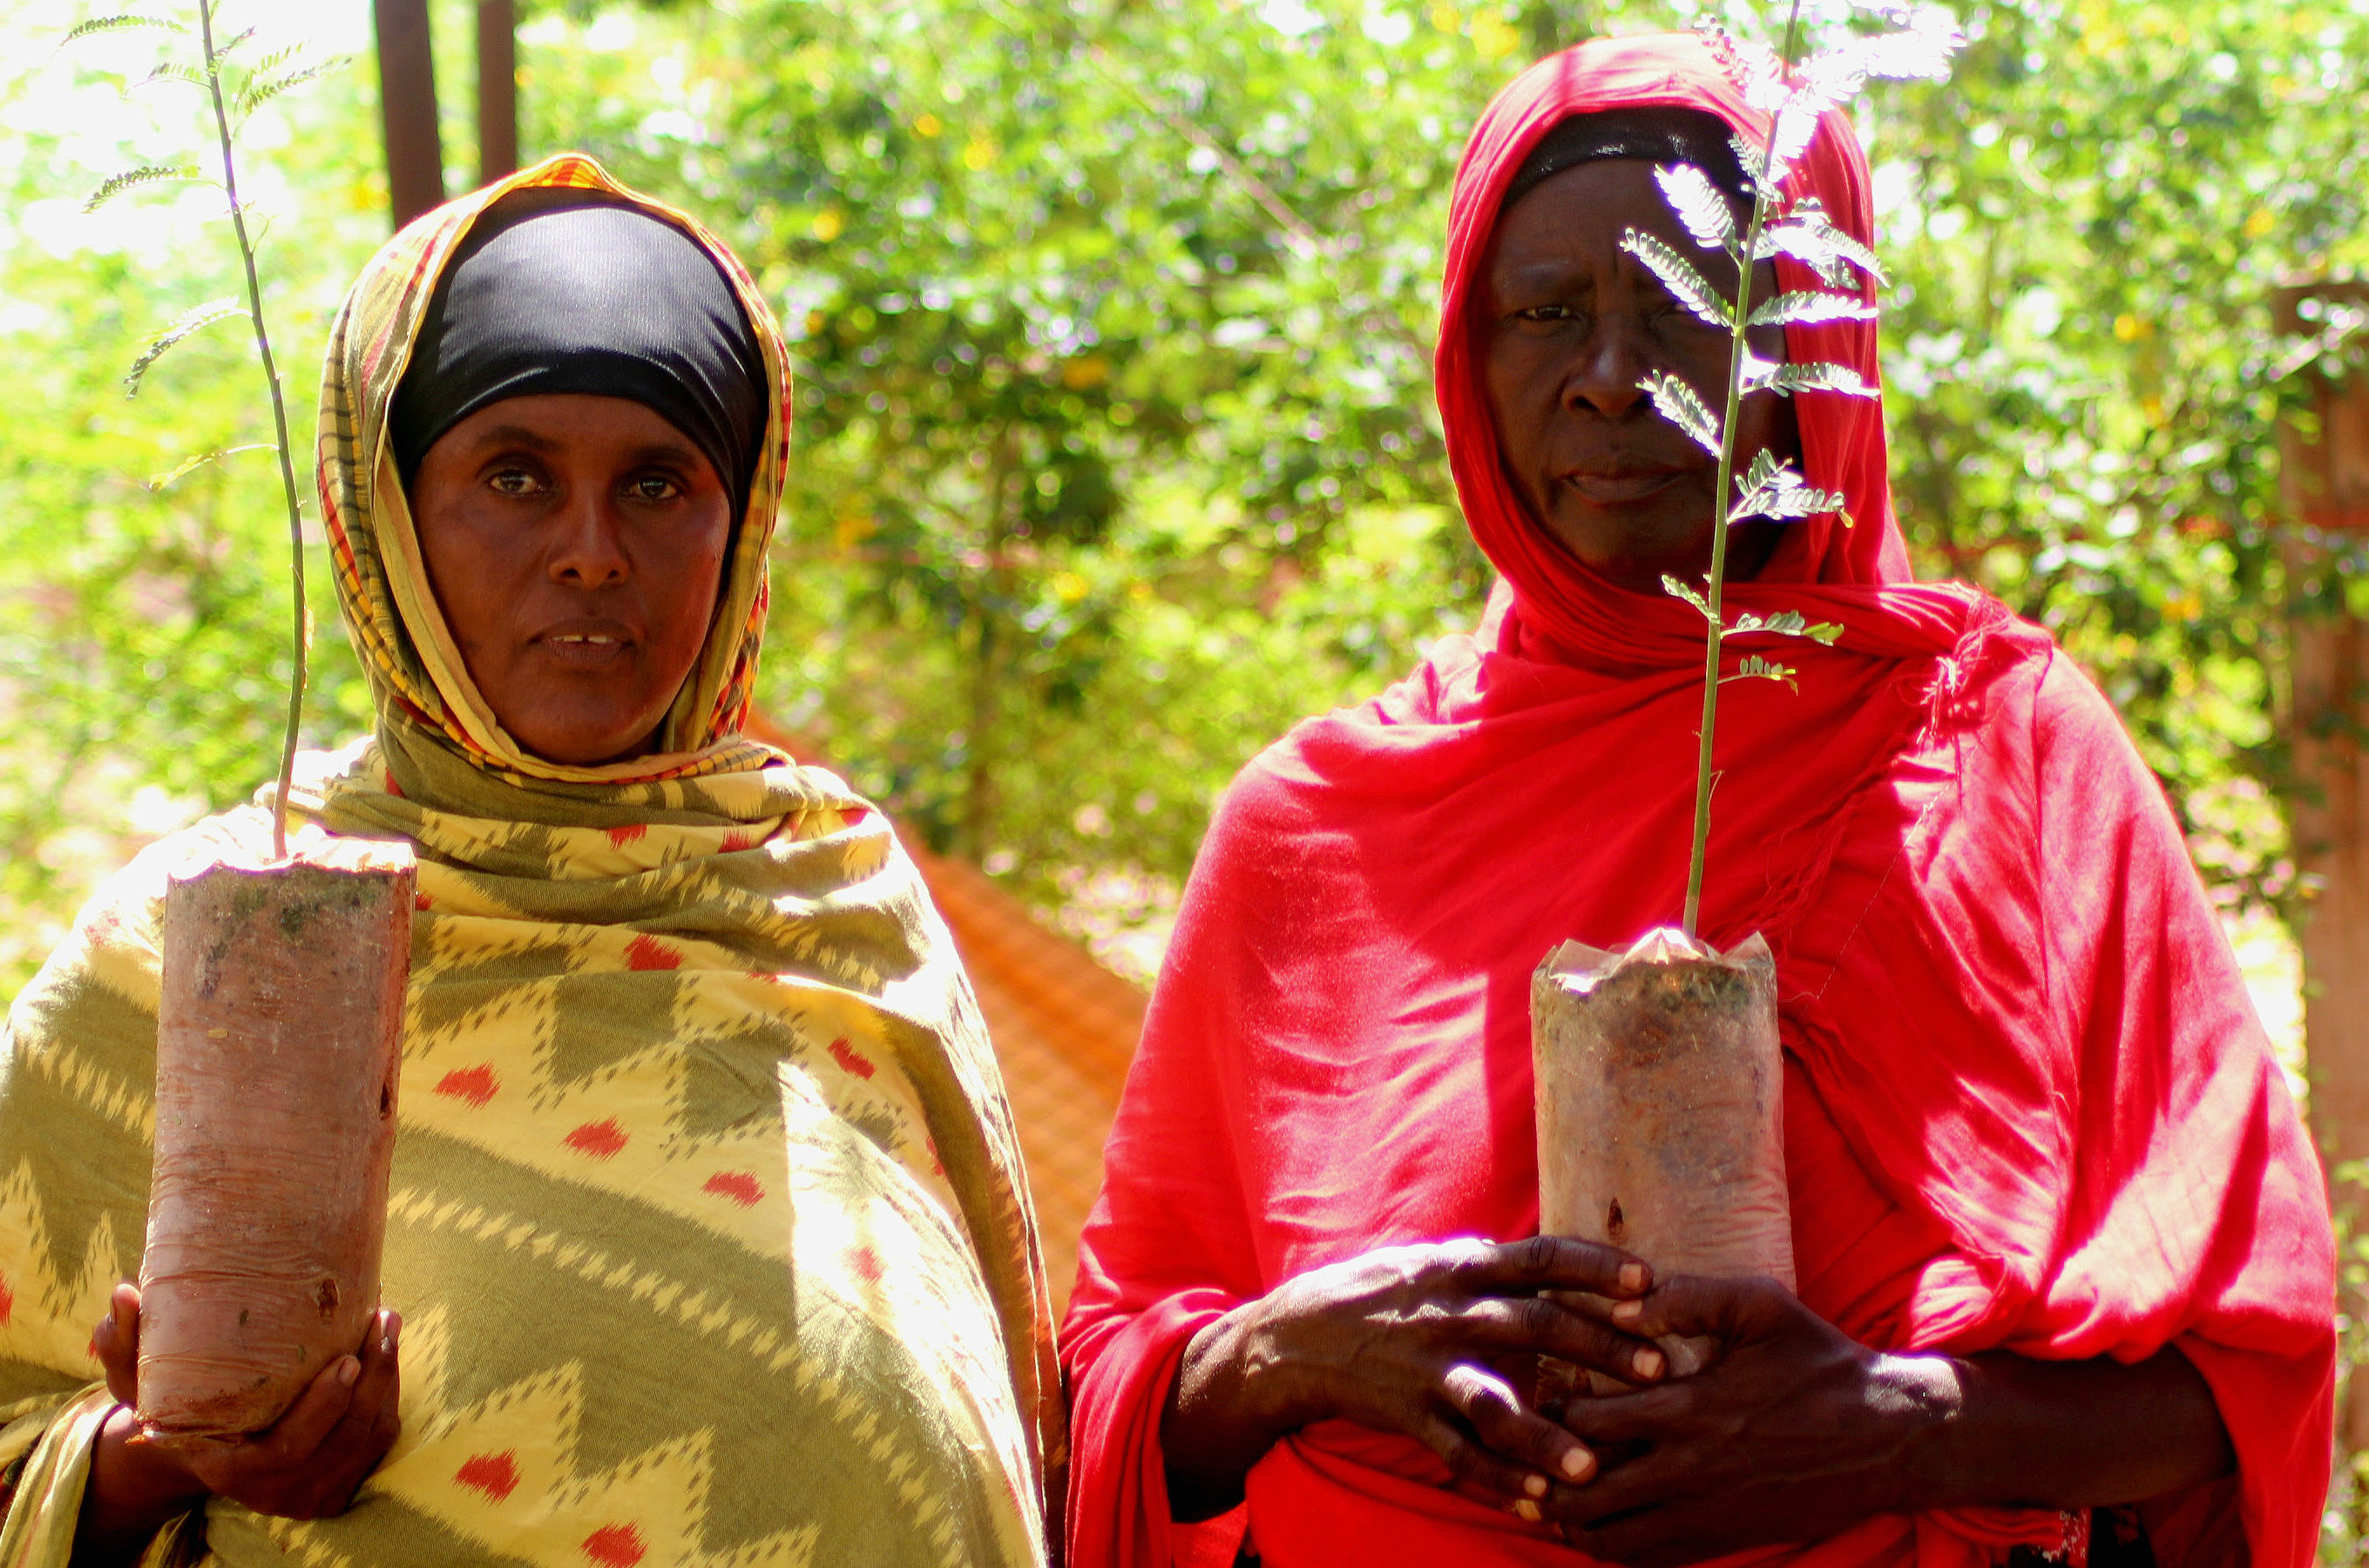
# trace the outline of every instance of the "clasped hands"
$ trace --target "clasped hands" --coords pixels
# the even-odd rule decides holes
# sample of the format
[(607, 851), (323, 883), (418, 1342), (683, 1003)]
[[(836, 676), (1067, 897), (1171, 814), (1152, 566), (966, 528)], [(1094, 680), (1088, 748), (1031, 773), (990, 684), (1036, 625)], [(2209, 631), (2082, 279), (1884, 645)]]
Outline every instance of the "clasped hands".
[[(1608, 1246), (1539, 1236), (1510, 1244), (1466, 1241), (1385, 1249), (1299, 1276), (1221, 1329), (1226, 1359), (1265, 1387), (1251, 1399), (1276, 1436), (1310, 1420), (1336, 1417), (1414, 1436), (1445, 1460), (1461, 1490), (1558, 1527), (1571, 1545), (1599, 1560), (1654, 1568), (1759, 1543), (1818, 1539), (1869, 1516), (1918, 1506), (1925, 1439), (1949, 1415), (1953, 1379), (1940, 1358), (1888, 1356), (1857, 1343), (1768, 1280), (1677, 1276), (1656, 1281), (1648, 1264)], [(1537, 1356), (1551, 1356), (1616, 1379), (1633, 1391), (1572, 1398), (1558, 1410), (1534, 1409), (1530, 1388)], [(1715, 1346), (1704, 1369), (1674, 1379), (1655, 1338), (1708, 1335)]]

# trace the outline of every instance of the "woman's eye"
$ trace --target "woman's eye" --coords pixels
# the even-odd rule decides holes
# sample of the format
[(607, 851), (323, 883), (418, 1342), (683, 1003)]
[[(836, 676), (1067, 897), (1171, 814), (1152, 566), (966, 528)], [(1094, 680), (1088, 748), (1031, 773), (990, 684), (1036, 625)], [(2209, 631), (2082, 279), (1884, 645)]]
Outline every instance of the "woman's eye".
[(1551, 304), (1525, 308), (1516, 313), (1518, 318), (1527, 322), (1543, 323), (1565, 321), (1572, 318), (1573, 313), (1568, 306), (1558, 304)]
[(537, 475), (521, 469), (505, 469), (497, 472), (487, 479), (488, 486), (498, 494), (513, 497), (532, 495), (540, 486)]
[(645, 502), (658, 502), (671, 499), (681, 494), (681, 487), (672, 477), (660, 474), (648, 474), (636, 476), (628, 482), (627, 492), (633, 498)]

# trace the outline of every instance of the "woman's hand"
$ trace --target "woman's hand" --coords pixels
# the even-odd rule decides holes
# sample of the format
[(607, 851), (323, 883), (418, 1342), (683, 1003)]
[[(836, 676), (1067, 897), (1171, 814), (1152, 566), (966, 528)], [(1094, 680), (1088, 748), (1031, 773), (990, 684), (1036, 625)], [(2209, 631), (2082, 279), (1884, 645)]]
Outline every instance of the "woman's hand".
[(1664, 1371), (1663, 1353), (1636, 1334), (1538, 1295), (1541, 1289), (1580, 1291), (1626, 1302), (1649, 1289), (1652, 1273), (1640, 1260), (1608, 1247), (1562, 1238), (1539, 1237), (1502, 1244), (1471, 1240), (1384, 1249), (1305, 1273), (1202, 1329), (1187, 1345), (1162, 1424), (1174, 1517), (1208, 1518), (1239, 1501), (1243, 1475), (1275, 1441), (1304, 1425), (1333, 1417), (1413, 1436), (1437, 1454), (1459, 1480), (1536, 1516), (1552, 1479), (1584, 1481), (1597, 1463), (1584, 1443), (1529, 1408), (1527, 1368), (1536, 1355), (1554, 1356), (1634, 1383), (1652, 1383)]
[(1606, 1317), (1629, 1333), (1708, 1335), (1719, 1343), (1703, 1371), (1633, 1393), (1572, 1400), (1559, 1413), (1573, 1433), (1604, 1455), (1605, 1469), (1590, 1480), (1553, 1487), (1543, 1506), (1572, 1544), (1593, 1558), (1642, 1568), (1696, 1562), (1755, 1544), (1822, 1539), (1871, 1516), (1973, 1505), (2020, 1505), (2064, 1511), (2143, 1501), (2230, 1473), (2236, 1459), (2209, 1386), (2176, 1346), (2127, 1365), (2107, 1357), (2050, 1363), (2003, 1351), (1967, 1357), (1879, 1353), (1850, 1339), (1772, 1281), (1677, 1276), (1642, 1299), (1612, 1303)]
[(359, 1486), (389, 1450), (399, 1432), (398, 1315), (383, 1310), (373, 1319), (360, 1354), (333, 1360), (272, 1426), (231, 1443), (167, 1447), (138, 1438), (135, 1416), (140, 1300), (137, 1288), (120, 1284), (92, 1339), (118, 1408), (101, 1427), (77, 1536), (75, 1563), (130, 1562), (164, 1521), (209, 1494), (224, 1496), (266, 1515), (295, 1518), (324, 1518), (345, 1511)]
[(1615, 1303), (1608, 1318), (1631, 1333), (1711, 1335), (1719, 1342), (1711, 1363), (1699, 1373), (1633, 1393), (1571, 1400), (1559, 1413), (1573, 1433), (1606, 1455), (1608, 1468), (1585, 1484), (1557, 1485), (1543, 1506), (1572, 1544), (1596, 1559), (1642, 1567), (1697, 1561), (1755, 1543), (1817, 1539), (1871, 1515), (1913, 1509), (1928, 1480), (1929, 1439), (1955, 1408), (1945, 1363), (1937, 1357), (1889, 1356), (1860, 1345), (1814, 1314), (1781, 1286), (1763, 1279), (1675, 1276), (1645, 1299)]

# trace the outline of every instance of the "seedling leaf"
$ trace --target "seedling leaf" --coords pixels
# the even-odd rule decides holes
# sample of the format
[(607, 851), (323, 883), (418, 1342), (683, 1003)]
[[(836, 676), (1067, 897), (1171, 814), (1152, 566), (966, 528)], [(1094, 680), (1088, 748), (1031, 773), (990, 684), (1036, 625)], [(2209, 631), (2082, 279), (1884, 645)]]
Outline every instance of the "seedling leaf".
[(1662, 583), (1667, 592), (1692, 605), (1708, 620), (1712, 618), (1709, 602), (1704, 596), (1673, 575), (1664, 574)]
[(186, 35), (188, 28), (169, 18), (126, 13), (90, 18), (72, 28), (61, 39), (59, 48), (93, 34), (138, 29), (155, 29)]
[(1700, 248), (1739, 255), (1741, 249), (1734, 213), (1724, 194), (1702, 170), (1690, 165), (1656, 166), (1654, 177), (1671, 209)]
[(1810, 325), (1844, 320), (1872, 319), (1877, 314), (1874, 307), (1851, 295), (1815, 291), (1794, 291), (1781, 293), (1756, 309), (1748, 319), (1751, 326)]
[(1857, 372), (1845, 366), (1825, 362), (1780, 364), (1757, 384), (1756, 389), (1765, 388), (1784, 395), (1805, 391), (1824, 391), (1867, 397), (1878, 396), (1878, 388), (1863, 381)]
[(342, 67), (349, 57), (342, 57), (319, 63), (266, 81), (250, 81), (239, 96), (238, 111), (242, 116), (251, 113), (263, 104), (294, 87), (321, 78)]
[(87, 215), (126, 190), (155, 183), (193, 181), (201, 177), (198, 168), (189, 165), (165, 166), (143, 166), (110, 177), (93, 191), (82, 205), (81, 212)]
[(274, 451), (272, 443), (259, 443), (242, 444), (204, 452), (186, 459), (170, 471), (151, 477), (147, 482), (147, 489), (159, 493), (197, 469), (235, 454), (255, 451)]
[(1754, 258), (1760, 260), (1778, 254), (1790, 255), (1814, 268), (1832, 287), (1848, 288), (1850, 280), (1841, 263), (1855, 267), (1881, 285), (1886, 280), (1872, 250), (1833, 224), (1818, 200), (1806, 196), (1792, 205), (1783, 220), (1764, 230)]
[(1742, 613), (1724, 635), (1734, 636), (1760, 633), (1771, 635), (1806, 637), (1824, 646), (1831, 646), (1839, 638), (1842, 629), (1838, 624), (1826, 623), (1810, 624), (1799, 611), (1784, 610), (1764, 616), (1752, 612)]
[(154, 363), (182, 341), (217, 321), (235, 316), (246, 316), (249, 312), (234, 298), (213, 301), (193, 308), (152, 338), (148, 346), (132, 366), (125, 378), (127, 397), (136, 396), (145, 374)]
[(1685, 381), (1672, 372), (1655, 372), (1637, 384), (1650, 395), (1658, 412), (1716, 458), (1721, 452), (1719, 420)]
[(1687, 258), (1659, 239), (1634, 229), (1627, 229), (1621, 240), (1621, 248), (1637, 257), (1664, 284), (1673, 296), (1706, 324), (1723, 330), (1732, 329), (1733, 322), (1728, 304)]
[(1766, 679), (1780, 681), (1798, 693), (1797, 670), (1771, 661), (1760, 656), (1746, 656), (1739, 664), (1734, 673), (1721, 678), (1721, 684), (1742, 679)]
[(1748, 473), (1736, 482), (1740, 495), (1728, 519), (1733, 522), (1758, 516), (1780, 521), (1841, 509), (1846, 499), (1840, 493), (1812, 488), (1790, 464), (1774, 459), (1765, 449), (1756, 456)]
[(176, 63), (166, 63), (156, 66), (137, 86), (143, 86), (160, 81), (174, 81), (195, 86), (202, 90), (211, 87), (211, 78), (207, 73), (195, 67)]

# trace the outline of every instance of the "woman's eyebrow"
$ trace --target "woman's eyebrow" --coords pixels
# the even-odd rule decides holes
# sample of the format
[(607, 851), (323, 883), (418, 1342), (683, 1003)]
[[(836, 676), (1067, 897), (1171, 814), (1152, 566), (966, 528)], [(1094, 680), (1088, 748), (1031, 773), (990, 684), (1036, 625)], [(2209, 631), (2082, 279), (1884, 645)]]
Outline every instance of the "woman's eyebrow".
[(564, 443), (522, 426), (506, 424), (490, 428), (478, 436), (477, 444), (481, 449), (494, 447), (522, 447), (540, 453), (550, 454), (559, 452)]

